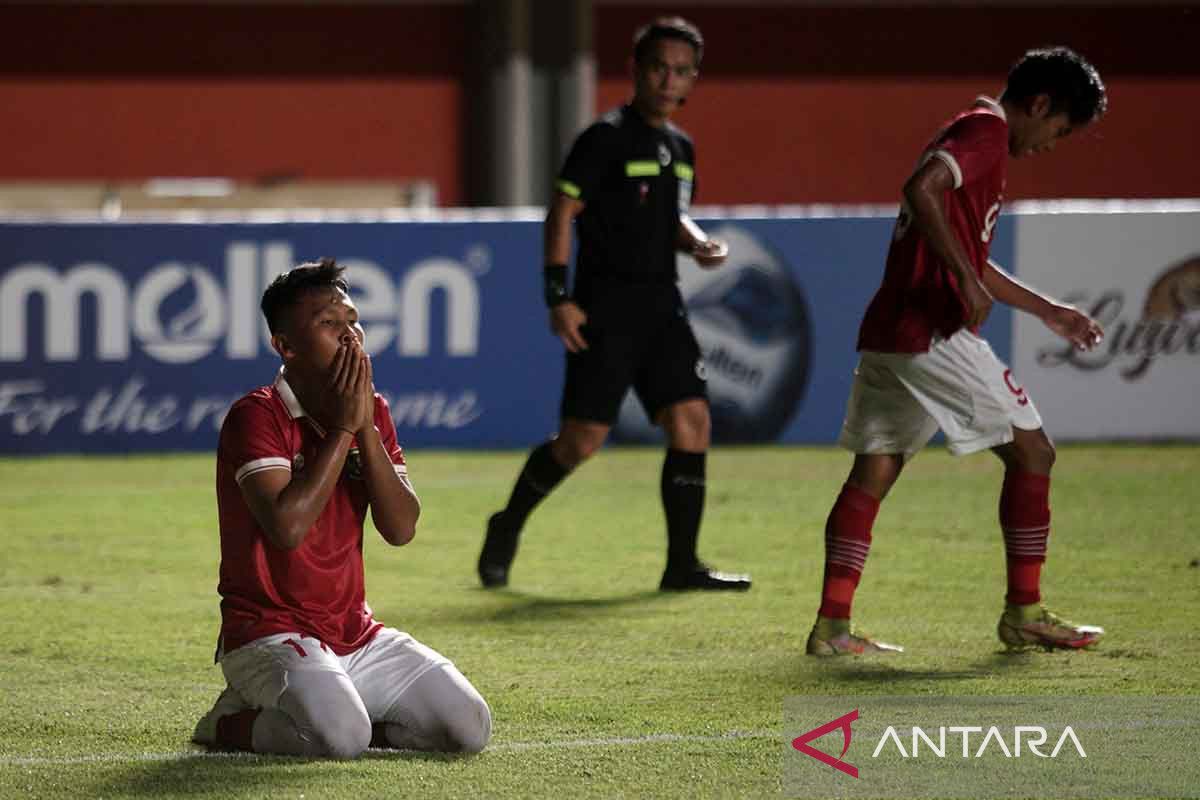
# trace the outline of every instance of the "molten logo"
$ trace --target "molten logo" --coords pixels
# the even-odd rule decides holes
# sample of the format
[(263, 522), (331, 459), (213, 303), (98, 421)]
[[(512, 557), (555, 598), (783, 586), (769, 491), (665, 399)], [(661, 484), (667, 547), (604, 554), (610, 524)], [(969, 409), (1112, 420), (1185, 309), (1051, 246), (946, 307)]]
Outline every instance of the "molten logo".
[[(856, 709), (851, 712), (807, 732), (792, 741), (792, 747), (801, 752), (855, 778), (859, 776), (857, 767), (842, 760), (850, 745), (852, 734), (851, 723), (858, 719), (859, 711)], [(844, 738), (843, 748), (840, 756), (836, 758), (812, 747), (807, 743), (823, 736), (828, 733), (841, 728)]]
[[(295, 264), (291, 243), (228, 242), (223, 275), (208, 265), (165, 260), (141, 275), (91, 260), (60, 269), (46, 263), (28, 261), (0, 270), (0, 363), (21, 363), (30, 357), (33, 321), (30, 308), (41, 305), (43, 357), (50, 362), (89, 361), (82, 339), (85, 320), (92, 319), (95, 359), (104, 362), (126, 362), (132, 357), (134, 343), (158, 363), (189, 364), (219, 353), (232, 360), (254, 359), (270, 350), (270, 333), (260, 315), (257, 298), (270, 282)], [(412, 264), (400, 275), (366, 259), (344, 259), (365, 332), (367, 350), (377, 354), (392, 345), (401, 357), (423, 358), (430, 356), (435, 304), (444, 304), (446, 356), (471, 357), (478, 355), (481, 299), (478, 277), (487, 271), (490, 257), (484, 250), (473, 250), (466, 262), (435, 256)], [(90, 315), (83, 312), (85, 296), (95, 308)]]

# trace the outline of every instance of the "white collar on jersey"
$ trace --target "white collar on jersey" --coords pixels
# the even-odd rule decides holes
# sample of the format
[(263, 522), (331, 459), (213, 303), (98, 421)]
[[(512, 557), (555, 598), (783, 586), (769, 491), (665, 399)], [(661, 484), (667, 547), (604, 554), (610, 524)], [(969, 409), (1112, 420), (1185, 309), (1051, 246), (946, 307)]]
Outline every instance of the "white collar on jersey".
[(284, 367), (281, 366), (278, 374), (275, 380), (274, 385), (278, 392), (287, 410), (293, 419), (298, 419), (308, 416), (292, 389), (286, 380), (284, 371)]
[(975, 101), (976, 105), (986, 108), (997, 115), (1007, 123), (1007, 117), (1005, 109), (999, 102), (992, 98), (985, 95), (979, 95)]

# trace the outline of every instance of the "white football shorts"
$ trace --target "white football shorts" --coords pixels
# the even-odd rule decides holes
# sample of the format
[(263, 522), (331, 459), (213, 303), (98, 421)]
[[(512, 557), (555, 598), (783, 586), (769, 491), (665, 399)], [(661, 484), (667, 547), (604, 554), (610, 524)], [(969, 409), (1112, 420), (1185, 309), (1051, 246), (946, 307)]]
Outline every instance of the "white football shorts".
[(297, 633), (278, 634), (257, 639), (224, 655), (220, 662), (226, 680), (251, 707), (274, 708), (287, 686), (289, 673), (312, 671), (342, 672), (350, 678), (372, 721), (381, 721), (404, 691), (428, 670), (452, 663), (439, 653), (415, 640), (411, 635), (385, 626), (364, 646), (346, 656), (338, 656), (317, 639)]
[(1041, 418), (1027, 392), (1018, 383), (1009, 368), (997, 358), (987, 342), (969, 331), (960, 330), (947, 339), (935, 341), (927, 352), (917, 354), (861, 352), (839, 441), (840, 445), (858, 454), (904, 454), (906, 461), (919, 451), (940, 428), (944, 432), (949, 450), (956, 455), (965, 455), (1013, 441), (1012, 429), (1035, 430), (1043, 427)]

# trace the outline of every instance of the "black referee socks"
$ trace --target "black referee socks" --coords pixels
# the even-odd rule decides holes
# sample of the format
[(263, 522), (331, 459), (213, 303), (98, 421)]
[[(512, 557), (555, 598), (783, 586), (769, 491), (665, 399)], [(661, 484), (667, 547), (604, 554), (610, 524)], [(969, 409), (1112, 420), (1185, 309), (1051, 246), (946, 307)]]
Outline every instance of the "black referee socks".
[(559, 464), (551, 454), (550, 442), (546, 441), (532, 451), (516, 483), (504, 512), (507, 525), (519, 528), (538, 503), (555, 488), (570, 471)]
[(668, 548), (667, 569), (685, 571), (693, 570), (697, 561), (696, 549), (705, 496), (705, 476), (706, 454), (669, 449), (663, 464), (661, 483), (661, 496), (667, 523), (668, 537)]

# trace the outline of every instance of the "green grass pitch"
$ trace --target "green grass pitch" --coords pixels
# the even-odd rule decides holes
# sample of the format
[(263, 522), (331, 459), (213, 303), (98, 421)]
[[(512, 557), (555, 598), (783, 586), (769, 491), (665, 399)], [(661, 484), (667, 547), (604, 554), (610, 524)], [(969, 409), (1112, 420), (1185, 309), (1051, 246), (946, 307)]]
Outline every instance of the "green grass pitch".
[(579, 470), (530, 518), (508, 590), (484, 592), (473, 574), (485, 518), (505, 500), (525, 453), (410, 452), (410, 469), (425, 508), (416, 541), (391, 549), (368, 530), (366, 591), (378, 617), (451, 657), (493, 706), (495, 735), (489, 750), (474, 758), (371, 752), (356, 762), (333, 763), (273, 757), (208, 757), (188, 743), (192, 727), (224, 683), (211, 658), (218, 622), (216, 579), (218, 553), (212, 456), (0, 459), (0, 797), (364, 798), (369, 797), (778, 797), (782, 782), (783, 700), (788, 695), (1182, 695), (1195, 693), (1200, 677), (1200, 492), (1200, 446), (1061, 446), (1052, 496), (1054, 524), (1043, 586), (1048, 604), (1078, 621), (1105, 625), (1110, 635), (1095, 652), (1002, 656), (994, 631), (1003, 595), (1003, 549), (995, 515), (1002, 466), (987, 454), (958, 460), (934, 448), (915, 459), (883, 508), (855, 608), (858, 626), (909, 650), (891, 661), (809, 659), (802, 650), (818, 599), (825, 517), (850, 463), (847, 454), (826, 448), (717, 448), (711, 455), (702, 555), (718, 568), (752, 572), (755, 588), (745, 596), (665, 595), (655, 592), (666, 548), (657, 488), (662, 453), (646, 449), (607, 449)]

